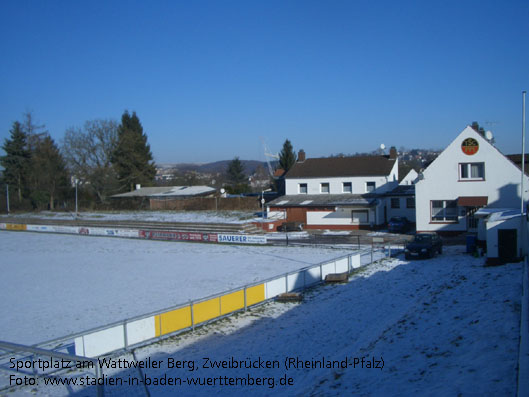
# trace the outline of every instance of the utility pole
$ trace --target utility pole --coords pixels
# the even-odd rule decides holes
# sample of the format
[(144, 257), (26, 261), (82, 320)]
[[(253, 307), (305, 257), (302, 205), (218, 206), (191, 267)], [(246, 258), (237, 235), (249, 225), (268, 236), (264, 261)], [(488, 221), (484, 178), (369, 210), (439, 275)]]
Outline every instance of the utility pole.
[(6, 184), (6, 198), (7, 210), (7, 214), (11, 213), (10, 212), (9, 195), (9, 186), (10, 185)]
[(521, 236), (521, 248), (522, 256), (527, 255), (527, 248), (526, 233), (527, 223), (524, 217), (524, 190), (525, 168), (525, 112), (526, 114), (525, 103), (526, 91), (522, 91), (522, 156), (521, 179), (521, 192), (520, 190), (521, 198), (521, 211), (520, 215), (521, 223), (521, 228), (520, 232)]

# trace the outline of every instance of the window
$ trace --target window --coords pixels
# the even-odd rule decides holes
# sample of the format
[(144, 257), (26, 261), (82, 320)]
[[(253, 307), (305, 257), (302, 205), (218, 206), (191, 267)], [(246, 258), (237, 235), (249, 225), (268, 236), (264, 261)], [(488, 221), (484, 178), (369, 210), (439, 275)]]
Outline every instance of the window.
[(398, 198), (391, 198), (391, 208), (397, 209), (400, 208), (400, 199)]
[(406, 198), (406, 208), (410, 209), (414, 209), (415, 207), (415, 198), (411, 197), (412, 198)]
[(350, 182), (343, 182), (343, 193), (352, 193), (352, 183)]
[(368, 210), (352, 210), (352, 222), (355, 224), (364, 224), (369, 222), (369, 214)]
[(459, 163), (460, 180), (485, 180), (484, 163)]
[(457, 209), (457, 200), (432, 200), (431, 203), (431, 222), (458, 222)]
[(376, 188), (376, 183), (374, 182), (366, 182), (366, 192), (374, 192)]
[(305, 183), (300, 183), (299, 186), (299, 193), (302, 194), (307, 194), (307, 184)]
[(329, 193), (329, 183), (321, 183), (321, 193)]

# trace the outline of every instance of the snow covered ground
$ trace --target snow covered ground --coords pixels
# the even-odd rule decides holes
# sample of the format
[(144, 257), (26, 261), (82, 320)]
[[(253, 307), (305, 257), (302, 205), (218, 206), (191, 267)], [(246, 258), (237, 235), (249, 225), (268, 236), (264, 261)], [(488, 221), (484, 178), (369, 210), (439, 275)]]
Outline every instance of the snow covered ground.
[[(81, 212), (78, 217), (81, 219), (92, 220), (118, 220), (141, 221), (178, 222), (213, 223), (244, 223), (256, 220), (253, 212), (235, 211), (138, 211), (110, 211), (106, 212)], [(74, 219), (74, 214), (69, 212), (60, 212), (43, 211), (39, 212), (32, 212), (11, 214), (10, 217), (29, 218), (66, 219)], [(5, 215), (0, 215), (0, 221)]]
[[(145, 395), (144, 384), (127, 385), (131, 379), (147, 379), (152, 383), (147, 386), (151, 396), (178, 395), (184, 396), (237, 395), (357, 396), (462, 395), (497, 396), (513, 395), (516, 391), (522, 264), (512, 264), (496, 267), (483, 267), (484, 258), (474, 258), (464, 254), (464, 247), (445, 247), (443, 255), (433, 259), (409, 262), (397, 259), (385, 260), (360, 270), (348, 284), (318, 287), (308, 292), (302, 304), (270, 303), (173, 338), (135, 350), (135, 356), (128, 354), (114, 359), (159, 361), (160, 368), (146, 368), (141, 375), (137, 369), (104, 369), (105, 375), (126, 382), (120, 386), (105, 386), (105, 396)], [(38, 390), (38, 395), (95, 395), (95, 389), (42, 386)], [(53, 306), (57, 320), (67, 305), (58, 301)], [(204, 364), (214, 361), (233, 368), (203, 368)], [(244, 368), (248, 363), (266, 366), (267, 361), (278, 368)], [(16, 390), (13, 395), (34, 394), (34, 387)], [(198, 382), (215, 382), (216, 386), (194, 386), (191, 378)], [(138, 300), (133, 290), (123, 292), (128, 300)], [(174, 385), (153, 385), (170, 379)], [(184, 244), (158, 243), (170, 248)], [(236, 256), (246, 247), (217, 247), (235, 248)], [(285, 253), (274, 255), (287, 263)], [(126, 253), (119, 250), (111, 256), (120, 257)], [(179, 361), (184, 368), (169, 367)], [(280, 385), (281, 379), (286, 379), (291, 385)], [(253, 386), (240, 386), (244, 382), (253, 382)], [(384, 368), (366, 368), (368, 362), (375, 366)], [(84, 238), (88, 247), (92, 238)], [(327, 362), (335, 368), (326, 368)]]
[(0, 340), (26, 344), (37, 343), (156, 311), (268, 278), (346, 254), (351, 251), (318, 248), (218, 245), (133, 240), (69, 235), (56, 235), (22, 232), (0, 231), (0, 297)]
[[(522, 264), (511, 264), (499, 267), (483, 267), (483, 260), (463, 255), (464, 247), (448, 247), (444, 255), (430, 260), (409, 262), (401, 260), (391, 260), (371, 266), (360, 273), (348, 284), (322, 287), (313, 290), (302, 304), (269, 304), (260, 309), (180, 337), (136, 351), (137, 360), (149, 358), (163, 361), (162, 369), (147, 369), (144, 374), (152, 379), (165, 377), (178, 378), (195, 377), (274, 378), (273, 390), (267, 380), (263, 386), (149, 386), (150, 395), (173, 395), (198, 396), (231, 394), (321, 396), (456, 395), (505, 396), (515, 392), (519, 329)], [(277, 360), (280, 368), (264, 369), (206, 369), (201, 367), (205, 357), (215, 360)], [(311, 368), (285, 369), (285, 357), (309, 361), (309, 365), (317, 366), (319, 360), (348, 360), (348, 368)], [(167, 369), (169, 358), (176, 360), (191, 360), (200, 368), (192, 373), (186, 369)], [(137, 387), (107, 388), (107, 392), (118, 395), (137, 391)], [(383, 369), (354, 366), (355, 358), (368, 362), (383, 365)], [(292, 386), (277, 386), (283, 375), (293, 379)], [(114, 372), (115, 376), (137, 376), (137, 371)]]

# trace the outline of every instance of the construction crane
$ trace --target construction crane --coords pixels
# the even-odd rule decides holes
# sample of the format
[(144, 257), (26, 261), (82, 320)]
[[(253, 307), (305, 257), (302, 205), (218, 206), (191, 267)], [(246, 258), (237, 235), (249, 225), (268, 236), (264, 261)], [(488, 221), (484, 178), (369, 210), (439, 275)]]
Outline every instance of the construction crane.
[(263, 138), (261, 138), (262, 146), (263, 144), (264, 154), (267, 164), (269, 173), (272, 178), (276, 179), (274, 175), (274, 170), (271, 164), (271, 160), (269, 159), (275, 159), (279, 160), (279, 155), (270, 153), (266, 144)]

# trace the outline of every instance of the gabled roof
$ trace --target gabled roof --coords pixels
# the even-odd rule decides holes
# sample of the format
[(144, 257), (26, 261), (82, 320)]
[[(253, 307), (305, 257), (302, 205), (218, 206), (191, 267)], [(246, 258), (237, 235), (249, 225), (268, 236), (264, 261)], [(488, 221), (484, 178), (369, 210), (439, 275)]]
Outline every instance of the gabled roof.
[(374, 176), (386, 176), (390, 174), (397, 160), (388, 156), (355, 156), (353, 157), (310, 158), (302, 162), (296, 162), (286, 175), (286, 179), (293, 178), (341, 177)]
[[(505, 156), (514, 163), (521, 171), (522, 163), (522, 155), (520, 154), (513, 154), (509, 155)], [(529, 154), (525, 154), (525, 158), (524, 173), (529, 176)]]
[(111, 196), (115, 198), (140, 197), (187, 197), (207, 195), (214, 193), (217, 189), (207, 186), (167, 186), (163, 187), (145, 187), (129, 192)]
[(411, 196), (415, 195), (415, 185), (399, 185), (392, 190), (386, 193), (385, 192), (385, 196)]

